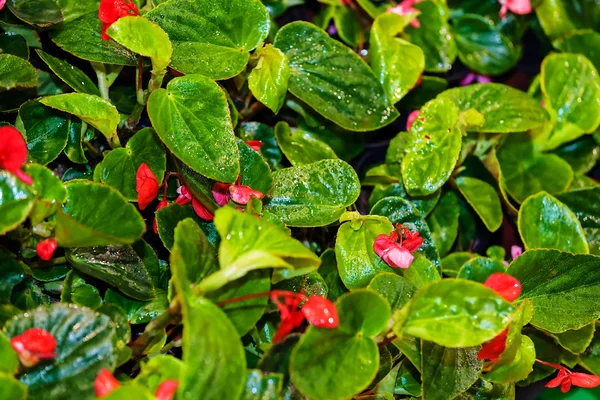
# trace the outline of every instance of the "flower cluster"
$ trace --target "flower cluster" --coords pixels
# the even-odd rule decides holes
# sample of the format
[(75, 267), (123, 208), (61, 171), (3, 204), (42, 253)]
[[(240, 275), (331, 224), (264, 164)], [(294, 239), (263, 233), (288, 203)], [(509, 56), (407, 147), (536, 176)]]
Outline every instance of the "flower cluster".
[(399, 224), (389, 235), (382, 234), (378, 235), (374, 243), (374, 252), (380, 257), (392, 268), (407, 268), (411, 265), (414, 258), (412, 254), (422, 245), (423, 239), (418, 232), (412, 232), (402, 225)]

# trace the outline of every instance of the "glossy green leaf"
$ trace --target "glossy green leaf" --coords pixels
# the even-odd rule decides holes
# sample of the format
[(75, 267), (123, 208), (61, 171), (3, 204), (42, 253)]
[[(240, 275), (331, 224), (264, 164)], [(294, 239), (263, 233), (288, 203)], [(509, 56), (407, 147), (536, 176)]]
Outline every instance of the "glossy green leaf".
[[(24, 277), (24, 273), (22, 268), (18, 261), (5, 252), (0, 249), (0, 304), (9, 304), (13, 288), (22, 281)], [(7, 372), (9, 371), (4, 371), (0, 370), (0, 372)]]
[(274, 44), (288, 56), (291, 73), (289, 84), (289, 91), (316, 110), (320, 114), (344, 128), (353, 131), (368, 131), (377, 129), (390, 123), (398, 117), (398, 112), (393, 108), (375, 74), (357, 54), (342, 44), (329, 37), (327, 33), (309, 23), (297, 21), (287, 25), (278, 32)]
[(471, 126), (466, 130), (484, 132), (505, 133), (523, 132), (540, 126), (544, 123), (545, 113), (540, 104), (526, 93), (502, 84), (490, 83), (488, 84), (476, 84), (450, 89), (441, 93), (437, 98), (446, 98), (452, 100), (461, 112), (473, 109), (484, 115), (485, 123), (481, 126)]
[(499, 229), (502, 223), (503, 215), (501, 203), (495, 189), (489, 184), (484, 181), (470, 177), (463, 176), (456, 179), (456, 184), (460, 192), (482, 220), (489, 231), (494, 232)]
[(193, 170), (209, 178), (233, 184), (239, 175), (239, 155), (235, 141), (227, 101), (223, 90), (214, 81), (199, 75), (189, 75), (171, 80), (165, 89), (159, 89), (153, 92), (148, 101), (148, 114), (158, 135), (170, 151)]
[(600, 330), (596, 330), (596, 332), (590, 345), (583, 354), (579, 354), (579, 363), (585, 368), (589, 371), (595, 374), (600, 373)]
[(99, 173), (100, 181), (118, 190), (128, 201), (137, 201), (136, 180), (136, 173), (141, 164), (145, 163), (157, 177), (159, 185), (162, 184), (166, 169), (166, 155), (162, 143), (152, 128), (144, 128), (136, 133), (127, 143), (125, 147), (115, 149), (106, 154), (102, 162), (96, 168), (95, 173)]
[(8, 374), (0, 373), (0, 398), (4, 399), (17, 400), (24, 400), (28, 398), (28, 390), (27, 386), (17, 380), (12, 374)]
[(600, 94), (600, 78), (596, 69), (590, 61), (582, 55), (568, 54), (551, 54), (544, 59), (541, 69), (541, 87), (544, 103), (554, 125), (552, 130), (546, 138), (544, 145), (545, 149), (551, 149), (577, 138), (586, 133), (593, 133), (600, 124), (600, 104), (596, 101)]
[(103, 40), (101, 36), (102, 23), (98, 17), (98, 11), (94, 10), (79, 17), (65, 24), (59, 29), (52, 32), (50, 36), (53, 42), (61, 48), (79, 58), (90, 61), (95, 62), (119, 65), (138, 65), (138, 57), (127, 49), (116, 42), (111, 40), (107, 41)]
[(418, 231), (420, 235), (424, 240), (419, 250), (423, 255), (433, 263), (435, 267), (439, 270), (440, 266), (440, 257), (437, 249), (433, 241), (429, 228), (417, 209), (408, 201), (399, 197), (387, 197), (378, 202), (371, 210), (371, 214), (384, 216), (388, 218), (392, 224), (402, 224), (413, 232)]
[(526, 249), (545, 248), (551, 248), (578, 253), (589, 253), (589, 247), (582, 227), (577, 218), (569, 208), (554, 197), (545, 192), (541, 192), (524, 200), (519, 212), (518, 227)]
[(278, 113), (284, 102), (287, 91), (288, 83), (291, 73), (287, 57), (281, 50), (270, 45), (258, 49), (254, 56), (258, 58), (257, 65), (252, 70), (248, 77), (248, 85), (253, 95), (275, 113)]
[(492, 339), (502, 331), (512, 319), (516, 308), (493, 291), (478, 283), (457, 279), (449, 279), (432, 283), (422, 288), (402, 312), (406, 315), (405, 319), (399, 320), (394, 327), (394, 332), (400, 336), (404, 333), (448, 347), (464, 347), (475, 346)]
[(117, 126), (120, 120), (119, 114), (116, 108), (108, 101), (97, 96), (81, 93), (69, 93), (41, 98), (40, 103), (58, 110), (74, 115), (100, 131), (109, 141), (114, 146), (119, 146), (119, 139), (117, 133)]
[(76, 248), (66, 253), (69, 263), (76, 269), (87, 275), (89, 275), (108, 283), (116, 288), (123, 293), (133, 298), (140, 300), (149, 300), (153, 299), (155, 295), (154, 288), (150, 274), (140, 258), (131, 246), (98, 246), (94, 247)]
[(392, 312), (403, 307), (409, 300), (417, 290), (414, 286), (401, 276), (391, 272), (383, 272), (377, 274), (371, 281), (367, 287), (367, 288), (377, 292), (378, 293), (387, 300), (390, 305)]
[(6, 31), (4, 35), (0, 35), (0, 48), (2, 49), (2, 53), (11, 54), (19, 57), (24, 59), (28, 61), (30, 53), (28, 44), (26, 39), (22, 36), (18, 34), (7, 34)]
[(201, 282), (199, 289), (203, 292), (209, 292), (220, 288), (226, 284), (242, 277), (252, 270), (268, 268), (277, 268), (273, 276), (273, 282), (305, 274), (318, 268), (321, 260), (300, 242), (292, 238), (278, 226), (249, 214), (242, 213), (230, 207), (222, 207), (215, 213), (215, 225), (222, 239), (219, 248), (219, 263), (222, 269), (211, 275)]
[(597, 71), (600, 67), (600, 53), (597, 52), (600, 48), (600, 34), (590, 29), (585, 29), (572, 32), (564, 36), (553, 41), (553, 46), (563, 52), (581, 54), (585, 56), (588, 60), (592, 62)]
[(485, 257), (474, 257), (465, 262), (460, 269), (456, 277), (462, 279), (472, 280), (483, 284), (489, 276), (494, 273), (506, 273), (506, 267), (501, 261)]
[(481, 373), (483, 362), (477, 359), (477, 355), (478, 349), (473, 347), (465, 348), (446, 348), (432, 342), (423, 340), (421, 345), (422, 379), (423, 398), (428, 399), (441, 400), (452, 398), (468, 389), (478, 378)]
[(499, 27), (489, 19), (479, 15), (473, 14), (464, 14), (453, 22), (453, 31), (460, 60), (464, 64), (470, 69), (480, 74), (487, 75), (499, 75), (506, 72), (515, 66), (521, 57), (521, 46), (517, 43), (513, 43), (510, 37), (502, 33)]
[(217, 2), (210, 0), (193, 0), (184, 2), (170, 3), (164, 2), (144, 16), (158, 24), (168, 35), (173, 47), (172, 68), (187, 74), (199, 73), (212, 79), (228, 79), (242, 72), (248, 62), (249, 52), (258, 46), (267, 36), (270, 27), (268, 11), (258, 0), (225, 0)]
[(59, 78), (77, 92), (92, 95), (100, 96), (101, 94), (97, 87), (87, 75), (77, 67), (73, 66), (67, 62), (38, 49), (36, 52), (38, 55)]
[(414, 259), (410, 267), (411, 268), (398, 270), (396, 272), (400, 274), (410, 283), (415, 287), (420, 288), (432, 282), (440, 280), (441, 278), (440, 274), (434, 264), (421, 253), (414, 253)]
[(346, 290), (344, 285), (339, 275), (334, 249), (326, 249), (321, 256), (321, 265), (317, 271), (324, 280), (328, 290), (327, 294), (327, 298), (332, 301), (337, 300)]
[(442, 272), (446, 275), (452, 277), (456, 277), (461, 267), (472, 258), (479, 256), (476, 254), (472, 254), (468, 252), (455, 252), (449, 254), (441, 260)]
[(591, 254), (600, 255), (600, 220), (598, 216), (600, 215), (600, 188), (596, 187), (587, 189), (570, 191), (557, 196), (557, 199), (569, 207), (569, 208), (577, 217), (583, 229), (588, 242), (589, 249)]
[[(304, 395), (312, 399), (323, 399), (332, 400), (349, 398), (365, 389), (376, 375), (379, 367), (379, 353), (372, 337), (383, 329), (390, 315), (389, 304), (380, 296), (371, 290), (358, 290), (340, 297), (336, 302), (341, 324), (335, 329), (326, 329), (310, 326), (292, 352), (290, 363), (290, 373), (292, 382)], [(343, 362), (349, 357), (355, 362)]]
[[(594, 139), (592, 135), (586, 135), (574, 141), (561, 146), (552, 152), (557, 155), (569, 163), (572, 168), (575, 175), (586, 174), (594, 167), (600, 158), (600, 144)], [(573, 185), (571, 185), (571, 189), (573, 189)]]
[(167, 298), (167, 293), (157, 288), (155, 292), (155, 297), (152, 301), (146, 302), (135, 300), (120, 294), (112, 289), (107, 289), (104, 300), (106, 304), (115, 304), (125, 311), (131, 324), (140, 324), (147, 323), (154, 319), (166, 311), (169, 305), (169, 301)]
[(294, 166), (298, 166), (308, 164), (322, 160), (329, 159), (337, 159), (337, 156), (331, 147), (310, 132), (299, 129), (292, 130), (286, 122), (278, 122), (274, 130), (277, 142), (281, 150), (288, 160)]
[(573, 178), (573, 171), (567, 162), (553, 154), (543, 154), (535, 151), (531, 137), (525, 133), (508, 135), (497, 153), (500, 168), (502, 173), (501, 186), (505, 186), (507, 192), (518, 202), (522, 202), (531, 195), (544, 191), (553, 194), (559, 193), (567, 189)]
[(555, 39), (561, 37), (574, 31), (581, 25), (581, 18), (575, 14), (573, 8), (575, 4), (567, 0), (543, 0), (535, 9), (536, 14), (545, 34), (551, 39)]
[(440, 256), (447, 254), (451, 249), (458, 235), (458, 230), (459, 214), (460, 210), (456, 194), (453, 192), (446, 192), (441, 198), (431, 214), (427, 217), (426, 221), (431, 233), (431, 236)]
[(561, 333), (571, 329), (578, 329), (599, 318), (600, 313), (596, 306), (600, 282), (600, 258), (592, 255), (576, 254), (547, 249), (527, 251), (513, 261), (506, 272), (518, 279), (522, 285), (521, 299), (530, 299), (534, 307), (534, 314), (531, 323), (535, 326), (553, 333)]
[(422, 49), (425, 56), (425, 71), (430, 72), (445, 72), (451, 69), (457, 54), (457, 48), (448, 22), (449, 16), (449, 11), (445, 3), (437, 1), (426, 0), (413, 5), (417, 9), (421, 12), (418, 18), (421, 28), (407, 27), (405, 32), (405, 36), (408, 41), (418, 46)]
[(245, 141), (258, 140), (264, 143), (260, 148), (260, 153), (273, 171), (280, 168), (281, 156), (281, 152), (279, 148), (272, 128), (265, 124), (257, 122), (243, 122), (237, 131), (240, 138)]
[(29, 387), (29, 399), (45, 399), (50, 398), (58, 400), (76, 398), (84, 400), (94, 398), (93, 381), (102, 368), (113, 369), (115, 361), (115, 331), (109, 318), (84, 307), (56, 303), (49, 306), (43, 306), (16, 317), (6, 324), (4, 331), (10, 337), (16, 336), (31, 328), (42, 328), (51, 333), (57, 340), (56, 356), (50, 362), (39, 364), (19, 376), (20, 381)]
[[(527, 332), (529, 338), (533, 341), (535, 348), (537, 358), (552, 363), (561, 363), (563, 350), (556, 344), (552, 338), (536, 330), (531, 330)], [(556, 369), (536, 362), (533, 367), (533, 371), (526, 379), (519, 382), (519, 386), (524, 386), (543, 379), (551, 375), (556, 372)]]
[(50, 0), (9, 0), (7, 5), (18, 18), (28, 23), (44, 27), (64, 21), (69, 21), (84, 13), (94, 10), (97, 7), (94, 1)]
[(39, 164), (27, 164), (24, 169), (27, 174), (32, 178), (33, 182), (32, 187), (36, 196), (36, 202), (29, 215), (32, 225), (36, 225), (41, 222), (47, 217), (55, 213), (57, 209), (66, 199), (66, 191), (60, 179), (49, 169)]
[(141, 364), (141, 371), (136, 377), (134, 381), (143, 386), (148, 388), (151, 392), (155, 392), (160, 383), (167, 379), (178, 379), (183, 365), (182, 361), (170, 355), (164, 355), (160, 354), (150, 358)]
[(392, 269), (374, 251), (374, 242), (378, 235), (382, 234), (389, 235), (394, 229), (392, 225), (387, 218), (375, 216), (365, 216), (343, 223), (338, 231), (335, 246), (335, 252), (339, 276), (347, 288), (351, 289), (362, 288), (367, 286), (375, 276), (382, 272), (392, 272)]
[(197, 216), (190, 205), (184, 206), (176, 204), (171, 204), (168, 206), (163, 208), (156, 213), (157, 226), (159, 236), (165, 247), (170, 250), (172, 248), (174, 241), (174, 232), (175, 228), (179, 222), (187, 218), (193, 219), (201, 228), (207, 237), (210, 243), (215, 247), (219, 241), (219, 236), (215, 228), (213, 223), (202, 220)]
[[(425, 66), (425, 55), (419, 47), (395, 36), (401, 32), (408, 22), (406, 18), (394, 13), (383, 13), (376, 18), (371, 29), (371, 48), (370, 63), (375, 74), (386, 91), (392, 103), (396, 103), (412, 89), (420, 78)], [(340, 7), (346, 10), (347, 7)]]
[[(240, 182), (242, 185), (246, 185), (264, 194), (268, 193), (271, 189), (273, 185), (273, 180), (271, 171), (268, 165), (262, 156), (257, 152), (240, 140), (236, 138), (238, 148), (240, 153)], [(207, 193), (207, 197), (212, 197), (212, 194)]]
[(422, 109), (417, 120), (413, 123), (409, 132), (401, 166), (402, 178), (407, 192), (411, 195), (428, 195), (439, 189), (449, 178), (458, 160), (460, 152), (462, 139), (461, 129), (457, 126), (458, 120), (458, 112), (456, 106), (449, 100), (442, 99), (429, 101)]
[(348, 206), (356, 201), (360, 193), (360, 184), (355, 171), (349, 164), (340, 160), (322, 160), (315, 163), (278, 170), (273, 174), (274, 186), (265, 206), (265, 210), (269, 211), (281, 219), (287, 226), (322, 226), (330, 224), (339, 218)]
[(486, 375), (486, 379), (493, 382), (504, 383), (512, 383), (526, 378), (532, 372), (536, 357), (535, 347), (533, 341), (527, 336), (523, 336), (521, 344), (513, 361), (505, 365), (500, 366), (493, 371)]
[(62, 284), (63, 286), (61, 294), (61, 302), (74, 304), (94, 309), (99, 308), (102, 304), (102, 299), (100, 296), (98, 289), (91, 285), (87, 284), (83, 278), (74, 270), (71, 270), (66, 276)]
[(579, 354), (584, 352), (592, 342), (595, 332), (595, 321), (579, 329), (565, 331), (565, 332), (552, 335), (560, 346), (575, 354)]
[(4, 170), (0, 170), (0, 234), (3, 234), (13, 229), (26, 219), (35, 202), (34, 194), (31, 187), (18, 180), (13, 174)]
[(155, 397), (145, 388), (139, 385), (135, 384), (128, 384), (117, 388), (109, 394), (103, 397), (107, 400), (128, 400), (134, 398), (140, 400), (151, 400)]
[(280, 398), (280, 393), (281, 393), (284, 380), (284, 376), (280, 374), (264, 373), (259, 370), (256, 369), (248, 371), (245, 387), (245, 389), (240, 398), (240, 400), (275, 400)]
[[(60, 246), (67, 247), (100, 246), (104, 245), (131, 244), (141, 237), (145, 229), (144, 221), (134, 206), (130, 204), (115, 190), (103, 185), (87, 181), (75, 180), (68, 182), (65, 186), (67, 190), (67, 199), (63, 209), (57, 212), (57, 222), (55, 234)], [(94, 210), (93, 214), (90, 209)]]
[(35, 87), (38, 82), (37, 74), (35, 68), (26, 60), (11, 54), (0, 54), (0, 89), (7, 90), (17, 87)]
[(9, 339), (2, 333), (0, 336), (0, 374), (8, 374), (12, 375), (16, 373), (19, 367), (19, 360), (16, 351), (12, 347)]

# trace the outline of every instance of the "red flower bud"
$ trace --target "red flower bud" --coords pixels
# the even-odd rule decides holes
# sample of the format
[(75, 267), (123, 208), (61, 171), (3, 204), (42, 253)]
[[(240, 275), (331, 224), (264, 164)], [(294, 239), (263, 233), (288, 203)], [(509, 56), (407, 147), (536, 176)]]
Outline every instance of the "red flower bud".
[(56, 341), (52, 334), (45, 330), (40, 328), (32, 328), (25, 331), (20, 335), (16, 336), (11, 339), (11, 346), (16, 352), (22, 364), (27, 367), (31, 367), (39, 363), (40, 360), (54, 358), (56, 355), (55, 350), (57, 345)]
[(14, 127), (8, 125), (0, 127), (0, 168), (4, 169), (14, 174), (19, 179), (26, 184), (32, 185), (32, 178), (21, 170), (27, 159), (27, 145), (21, 133)]
[(100, 372), (96, 378), (94, 382), (94, 387), (96, 395), (99, 398), (105, 397), (111, 393), (115, 390), (120, 387), (120, 383), (112, 374), (110, 370), (103, 368)]
[(521, 292), (521, 285), (519, 281), (515, 278), (507, 274), (503, 273), (494, 273), (488, 277), (484, 284), (486, 287), (490, 288), (507, 300), (511, 302), (515, 300), (520, 296)]
[(41, 241), (37, 244), (36, 249), (37, 254), (42, 260), (47, 261), (51, 259), (54, 253), (57, 248), (57, 242), (55, 238), (50, 238)]
[(179, 384), (177, 380), (164, 380), (158, 387), (156, 391), (155, 396), (157, 400), (171, 400), (173, 397), (177, 389)]
[(262, 141), (258, 140), (251, 140), (244, 143), (246, 144), (252, 148), (254, 150), (258, 152), (260, 151), (261, 146), (265, 145), (264, 144)]
[(143, 210), (158, 196), (159, 186), (158, 180), (155, 175), (145, 163), (142, 163), (138, 169), (136, 175), (136, 190), (138, 194), (138, 204), (140, 209)]
[(308, 322), (312, 325), (323, 328), (336, 328), (339, 324), (339, 318), (336, 307), (330, 300), (318, 295), (313, 295), (306, 301), (301, 310)]

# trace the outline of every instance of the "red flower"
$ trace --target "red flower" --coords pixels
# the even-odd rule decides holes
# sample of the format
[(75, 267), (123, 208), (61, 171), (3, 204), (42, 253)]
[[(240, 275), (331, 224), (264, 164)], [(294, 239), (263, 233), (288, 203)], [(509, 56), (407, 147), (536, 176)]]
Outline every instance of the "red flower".
[(251, 140), (244, 143), (246, 144), (252, 148), (254, 150), (258, 152), (260, 152), (260, 148), (265, 144), (262, 141), (258, 140)]
[[(397, 225), (396, 229), (389, 234), (391, 235), (380, 234), (376, 239), (374, 243), (374, 251), (379, 256), (392, 268), (408, 268), (411, 264), (414, 258), (412, 254), (423, 244), (423, 238), (419, 236), (419, 232), (412, 232), (401, 225)], [(400, 229), (400, 235), (397, 233)], [(403, 240), (402, 236), (406, 237)]]
[(138, 169), (136, 175), (136, 190), (138, 194), (138, 204), (140, 209), (143, 210), (157, 197), (159, 189), (158, 179), (148, 166), (143, 162)]
[[(412, 7), (419, 0), (403, 0), (402, 2), (395, 6), (388, 9), (387, 12), (391, 12), (402, 16), (413, 13), (419, 13), (419, 10)], [(415, 28), (420, 28), (420, 23), (416, 16), (410, 21), (410, 25)]]
[(20, 361), (25, 367), (31, 367), (39, 363), (40, 360), (45, 359), (50, 359), (56, 356), (55, 350), (57, 345), (56, 341), (52, 334), (45, 330), (40, 328), (32, 328), (25, 331), (20, 335), (16, 336), (11, 339), (11, 346), (16, 351)]
[(507, 300), (511, 302), (515, 300), (520, 296), (521, 292), (521, 285), (519, 281), (515, 278), (507, 274), (503, 273), (494, 273), (486, 279), (484, 285), (487, 287), (492, 289), (498, 294)]
[(211, 221), (214, 220), (214, 214), (195, 198), (192, 198), (192, 206), (195, 213), (202, 219), (207, 221)]
[(218, 182), (215, 182), (212, 189), (212, 194), (215, 201), (219, 206), (223, 206), (227, 204), (230, 198), (229, 192), (229, 188), (230, 184), (226, 184)]
[(212, 189), (212, 194), (215, 201), (219, 206), (224, 206), (231, 200), (239, 204), (246, 204), (250, 201), (252, 197), (256, 197), (261, 200), (264, 196), (264, 194), (245, 185), (240, 185), (240, 177), (235, 184), (228, 184), (219, 182), (215, 182)]
[(409, 131), (413, 123), (418, 117), (420, 113), (420, 111), (418, 110), (413, 110), (409, 115), (407, 119), (406, 127), (406, 131)]
[(37, 254), (42, 260), (47, 261), (51, 259), (54, 253), (57, 248), (57, 242), (55, 238), (50, 238), (41, 241), (37, 244), (36, 249)]
[(499, 3), (502, 5), (499, 15), (502, 19), (506, 16), (508, 9), (515, 14), (522, 15), (528, 14), (532, 12), (531, 0), (499, 0)]
[(103, 22), (102, 31), (102, 40), (110, 40), (110, 37), (105, 33), (109, 26), (122, 17), (139, 15), (139, 11), (135, 3), (131, 0), (101, 0), (98, 15), (99, 19)]
[(0, 0), (0, 9), (1, 11), (4, 6), (5, 6), (6, 0)]
[(33, 183), (32, 178), (21, 170), (27, 159), (27, 145), (21, 133), (14, 127), (6, 125), (0, 127), (0, 168), (7, 170), (13, 174), (24, 183), (30, 185)]
[(535, 360), (545, 365), (558, 369), (558, 373), (557, 377), (553, 379), (546, 384), (546, 387), (551, 388), (561, 387), (561, 391), (565, 393), (569, 391), (572, 385), (584, 388), (594, 388), (600, 385), (600, 377), (595, 375), (575, 372), (572, 372), (568, 369), (560, 365), (546, 362), (539, 360)]
[(484, 360), (488, 359), (492, 362), (496, 362), (500, 357), (501, 354), (505, 351), (506, 347), (506, 343), (508, 328), (507, 328), (493, 339), (489, 342), (483, 345), (477, 356), (479, 360)]
[(171, 400), (173, 397), (178, 387), (178, 380), (164, 380), (158, 387), (156, 391), (155, 396), (157, 400)]
[(100, 372), (96, 378), (94, 382), (94, 387), (96, 395), (99, 398), (105, 397), (111, 393), (115, 390), (120, 387), (120, 383), (112, 374), (110, 370), (103, 368)]
[[(283, 339), (296, 328), (300, 327), (305, 319), (312, 325), (323, 328), (333, 328), (337, 327), (339, 323), (339, 319), (335, 305), (328, 300), (320, 296), (312, 296), (308, 299), (301, 293), (278, 290), (273, 290), (270, 294), (271, 301), (277, 306), (280, 312), (281, 322), (280, 326), (273, 339), (273, 343), (277, 343)], [(298, 307), (303, 301), (307, 301), (299, 311)], [(279, 299), (282, 296), (285, 304), (281, 303)]]
[(188, 188), (184, 185), (182, 185), (177, 189), (177, 193), (180, 195), (176, 198), (175, 202), (180, 205), (184, 205), (192, 201), (193, 196), (192, 195)]
[[(164, 199), (161, 201), (160, 201), (156, 208), (155, 213), (168, 205), (168, 202)], [(155, 234), (158, 234), (156, 217), (155, 215), (153, 223), (153, 227)]]

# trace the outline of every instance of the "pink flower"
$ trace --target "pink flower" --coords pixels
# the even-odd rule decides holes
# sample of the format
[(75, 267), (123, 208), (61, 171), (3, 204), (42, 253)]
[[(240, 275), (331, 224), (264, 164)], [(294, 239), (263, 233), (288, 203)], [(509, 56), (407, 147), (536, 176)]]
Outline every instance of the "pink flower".
[[(419, 0), (403, 0), (402, 2), (395, 6), (388, 9), (387, 12), (391, 12), (396, 14), (402, 16), (409, 14), (417, 13), (421, 12), (419, 10), (412, 7)], [(420, 28), (420, 23), (416, 16), (410, 21), (410, 25), (415, 28)]]
[(531, 0), (498, 0), (502, 7), (501, 8), (499, 15), (502, 19), (506, 16), (508, 9), (515, 14), (522, 15), (528, 14), (532, 12)]
[[(378, 235), (374, 243), (374, 252), (380, 257), (392, 268), (409, 268), (414, 258), (412, 254), (423, 244), (423, 238), (419, 236), (419, 232), (411, 232), (401, 225), (397, 225), (396, 229), (388, 235), (382, 234)], [(406, 237), (403, 240), (402, 236)]]
[(539, 360), (535, 360), (545, 365), (558, 369), (558, 373), (557, 377), (553, 379), (546, 384), (546, 387), (553, 388), (560, 386), (563, 393), (567, 393), (570, 389), (572, 385), (584, 388), (594, 388), (600, 385), (600, 377), (590, 374), (572, 372), (568, 369), (560, 365), (550, 363)]
[(6, 0), (0, 0), (0, 9), (1, 11), (4, 6), (6, 2)]
[(511, 245), (511, 256), (513, 260), (520, 256), (523, 252), (523, 248), (517, 245), (513, 245), (512, 247)]
[(413, 123), (418, 117), (420, 113), (420, 110), (413, 110), (409, 115), (407, 119), (406, 127), (406, 131), (409, 131)]
[(493, 290), (502, 297), (511, 302), (515, 300), (520, 296), (521, 292), (521, 285), (519, 281), (515, 278), (507, 274), (503, 273), (492, 273), (486, 280), (484, 284), (487, 287)]
[(11, 338), (10, 342), (12, 347), (16, 352), (21, 363), (26, 367), (30, 367), (34, 366), (44, 359), (50, 359), (55, 357), (56, 355), (55, 351), (57, 344), (55, 339), (50, 332), (40, 328), (31, 328), (26, 330), (20, 335)]
[(485, 75), (480, 75), (475, 73), (471, 71), (460, 81), (460, 86), (466, 86), (476, 81), (478, 83), (490, 83), (492, 82), (491, 78)]
[(261, 200), (264, 196), (264, 194), (245, 185), (240, 185), (240, 177), (235, 184), (227, 184), (219, 182), (215, 182), (212, 189), (212, 194), (215, 201), (219, 206), (224, 206), (231, 200), (238, 204), (247, 204), (253, 196)]

